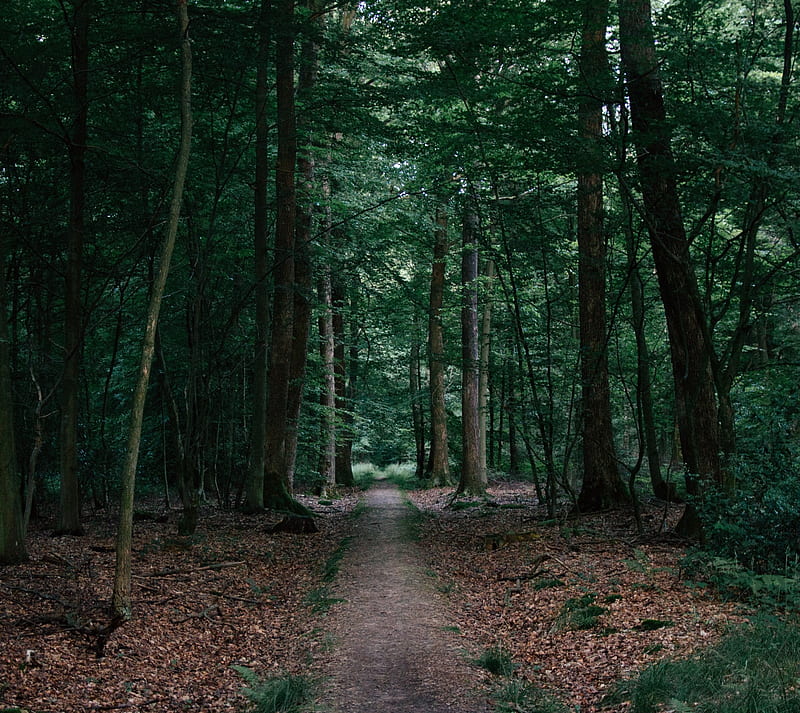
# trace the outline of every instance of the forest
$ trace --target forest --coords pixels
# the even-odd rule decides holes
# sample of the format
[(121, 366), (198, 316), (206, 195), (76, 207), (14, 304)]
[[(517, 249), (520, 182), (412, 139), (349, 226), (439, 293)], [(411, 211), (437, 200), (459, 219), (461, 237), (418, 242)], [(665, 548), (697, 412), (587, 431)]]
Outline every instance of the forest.
[[(563, 580), (577, 569), (539, 528), (556, 527), (608, 559), (620, 557), (653, 575), (665, 547), (677, 578), (700, 582), (709, 602), (792, 621), (800, 602), (800, 193), (798, 177), (798, 9), (792, 0), (430, 0), (133, 0), (7, 0), (0, 43), (0, 637), (5, 646), (46, 615), (16, 611), (23, 594), (60, 611), (62, 634), (87, 638), (98, 658), (133, 626), (158, 587), (144, 587), (143, 558), (159, 542), (159, 571), (169, 577), (226, 576), (225, 601), (253, 604), (272, 584), (292, 600), (347, 535), (373, 477), (400, 473), (431, 568), (480, 596), (505, 569), (474, 583), (456, 565), (484, 567), (443, 548), (442, 532), (459, 532), (467, 547), (516, 553), (517, 588), (497, 595), (507, 609), (526, 585), (519, 564), (560, 567)], [(236, 569), (258, 549), (246, 537), (266, 531), (276, 570), (259, 583)], [(520, 643), (508, 645), (526, 681), (538, 675)], [(625, 522), (627, 540), (657, 548), (616, 552), (617, 522)], [(13, 694), (7, 702), (35, 710), (74, 710), (65, 703), (26, 702)], [(496, 710), (562, 710), (509, 698)], [(175, 699), (152, 695), (143, 710), (178, 710)], [(794, 687), (787, 686), (786, 707), (729, 709), (800, 711)], [(23, 685), (0, 674), (0, 703)], [(595, 711), (599, 692), (568, 704)], [(242, 543), (204, 540), (219, 528)], [(96, 710), (130, 707), (98, 697)], [(800, 666), (800, 636), (796, 637), (792, 673)], [(234, 710), (208, 703), (187, 710)], [(212, 610), (199, 602), (202, 626)]]

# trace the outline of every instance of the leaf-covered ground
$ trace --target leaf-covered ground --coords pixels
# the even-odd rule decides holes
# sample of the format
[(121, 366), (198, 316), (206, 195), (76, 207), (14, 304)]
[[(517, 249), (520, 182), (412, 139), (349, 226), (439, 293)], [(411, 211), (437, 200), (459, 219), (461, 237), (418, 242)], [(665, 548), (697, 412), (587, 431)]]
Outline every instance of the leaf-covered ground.
[[(329, 593), (323, 580), (325, 566), (352, 530), (357, 494), (335, 501), (303, 500), (318, 512), (318, 535), (269, 534), (268, 528), (276, 519), (209, 510), (193, 539), (175, 537), (174, 515), (167, 523), (145, 518), (136, 523), (133, 594), (136, 618), (110, 634), (101, 658), (96, 656), (97, 632), (107, 621), (114, 561), (112, 518), (96, 517), (86, 521), (90, 534), (79, 538), (53, 538), (44, 530), (30, 533), (28, 564), (0, 569), (0, 704), (40, 713), (68, 713), (93, 710), (195, 711), (225, 712), (243, 710), (242, 679), (232, 666), (246, 666), (260, 675), (319, 671), (318, 661), (330, 657), (330, 639), (325, 632), (327, 608), (318, 605)], [(519, 665), (515, 673), (559, 694), (564, 700), (591, 712), (614, 680), (664, 656), (683, 655), (715, 639), (739, 615), (733, 608), (684, 583), (678, 566), (684, 550), (656, 533), (664, 515), (669, 526), (679, 514), (656, 504), (646, 510), (648, 537), (637, 537), (630, 516), (617, 512), (546, 524), (528, 485), (507, 484), (491, 488), (488, 499), (449, 509), (450, 491), (438, 489), (408, 493), (421, 513), (416, 519), (419, 555), (451, 608), (452, 621), (470, 651), (500, 647)], [(528, 540), (506, 542), (486, 536), (514, 532), (533, 532)], [(595, 621), (578, 618), (590, 606), (602, 608)]]

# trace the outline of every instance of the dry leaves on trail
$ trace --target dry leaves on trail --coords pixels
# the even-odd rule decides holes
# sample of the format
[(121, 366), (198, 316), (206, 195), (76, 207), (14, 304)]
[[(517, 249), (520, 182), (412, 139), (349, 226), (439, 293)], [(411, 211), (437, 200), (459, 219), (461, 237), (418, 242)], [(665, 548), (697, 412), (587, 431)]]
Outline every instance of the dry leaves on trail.
[(0, 705), (23, 707), (39, 713), (126, 709), (146, 711), (241, 711), (243, 681), (232, 665), (248, 666), (260, 675), (300, 672), (320, 644), (315, 629), (318, 623), (303, 598), (319, 583), (320, 570), (350, 524), (343, 514), (355, 505), (356, 496), (340, 500), (335, 508), (306, 500), (318, 513), (319, 534), (302, 536), (266, 533), (275, 518), (216, 512), (206, 517), (192, 539), (174, 537), (175, 523), (140, 522), (136, 525), (133, 565), (134, 618), (111, 634), (102, 658), (94, 656), (92, 630), (107, 620), (114, 564), (112, 521), (89, 521), (90, 535), (79, 538), (52, 538), (45, 532), (32, 533), (29, 539), (29, 563), (0, 570)]
[[(647, 535), (639, 537), (629, 513), (617, 511), (541, 524), (547, 517), (536, 505), (531, 486), (508, 484), (490, 488), (488, 504), (480, 500), (467, 504), (475, 507), (447, 508), (453, 494), (446, 490), (417, 491), (410, 495), (417, 508), (432, 517), (422, 518), (420, 539), (429, 565), (437, 574), (440, 588), (448, 592), (462, 635), (488, 648), (502, 647), (519, 666), (516, 674), (556, 693), (563, 700), (583, 711), (597, 711), (601, 700), (614, 682), (666, 656), (683, 656), (717, 638), (727, 626), (742, 619), (733, 604), (722, 603), (683, 582), (679, 572), (684, 547), (655, 536), (663, 521), (669, 528), (680, 514), (679, 508), (666, 508), (662, 502), (644, 508)], [(490, 551), (485, 548), (488, 535), (526, 532), (528, 538)], [(596, 621), (571, 620), (571, 612), (595, 606)]]

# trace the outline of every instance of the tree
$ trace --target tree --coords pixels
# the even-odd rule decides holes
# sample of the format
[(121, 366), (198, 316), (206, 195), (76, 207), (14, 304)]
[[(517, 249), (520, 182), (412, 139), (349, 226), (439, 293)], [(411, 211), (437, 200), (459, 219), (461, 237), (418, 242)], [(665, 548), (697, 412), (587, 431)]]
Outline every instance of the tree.
[(605, 163), (602, 127), (603, 112), (609, 80), (609, 73), (606, 53), (607, 3), (588, 0), (584, 5), (584, 22), (580, 62), (582, 90), (579, 113), (582, 152), (577, 180), (577, 226), (579, 258), (579, 307), (582, 398), (583, 467), (583, 481), (577, 504), (581, 511), (593, 511), (607, 508), (627, 499), (619, 474), (613, 436), (608, 369), (605, 297), (605, 272), (606, 254), (603, 224), (603, 183), (602, 168)]
[(72, 130), (67, 138), (70, 169), (70, 201), (65, 278), (65, 311), (64, 366), (62, 378), (62, 411), (60, 445), (61, 483), (61, 501), (60, 516), (57, 532), (61, 534), (78, 535), (83, 533), (80, 517), (81, 503), (78, 467), (78, 434), (80, 371), (84, 322), (82, 299), (82, 266), (85, 226), (86, 178), (86, 155), (88, 140), (88, 108), (89, 50), (88, 37), (90, 0), (72, 0), (72, 16), (68, 19), (71, 42), (73, 87), (75, 110)]
[(177, 8), (181, 57), (181, 75), (179, 103), (180, 109), (180, 138), (167, 231), (164, 239), (156, 278), (153, 284), (146, 319), (138, 377), (132, 398), (126, 455), (121, 479), (122, 487), (116, 549), (116, 561), (111, 609), (116, 617), (127, 619), (132, 615), (131, 591), (131, 559), (134, 489), (146, 395), (155, 348), (156, 335), (160, 309), (178, 229), (186, 177), (188, 170), (192, 131), (191, 92), (192, 60), (187, 0), (179, 0)]
[(10, 348), (6, 302), (5, 264), (0, 264), (0, 565), (17, 563), (27, 560), (27, 555), (24, 538), (23, 517), (20, 498), (20, 487), (15, 449), (12, 386), (10, 368)]
[[(721, 482), (718, 422), (705, 315), (700, 301), (677, 191), (676, 173), (656, 56), (649, 0), (621, 0), (619, 5), (621, 46), (635, 140), (638, 147), (637, 162), (651, 247), (667, 324), (682, 455), (687, 473), (687, 489), (691, 495), (699, 493), (700, 478)], [(688, 507), (681, 524), (682, 531), (696, 536), (700, 535), (700, 526), (693, 509)]]
[(255, 154), (254, 207), (255, 307), (255, 346), (252, 387), (253, 417), (250, 433), (250, 451), (245, 496), (245, 510), (257, 512), (264, 508), (264, 483), (268, 357), (267, 338), (269, 314), (268, 259), (268, 203), (267, 186), (269, 173), (268, 140), (268, 79), (267, 69), (271, 30), (270, 20), (271, 0), (262, 0), (258, 24), (258, 40), (255, 125), (256, 129)]
[(446, 261), (449, 248), (447, 212), (442, 207), (436, 210), (434, 237), (434, 252), (430, 288), (428, 326), (429, 372), (429, 385), (431, 409), (431, 442), (425, 476), (435, 484), (444, 485), (449, 483), (450, 479), (447, 416), (445, 404), (445, 363), (443, 330), (441, 314), (444, 292)]
[(460, 479), (457, 492), (473, 495), (484, 493), (486, 485), (486, 472), (481, 469), (480, 449), (479, 386), (479, 369), (480, 361), (478, 323), (478, 239), (479, 221), (478, 216), (473, 209), (465, 209), (462, 230), (462, 252), (461, 275), (462, 303), (461, 315), (462, 337), (462, 455)]

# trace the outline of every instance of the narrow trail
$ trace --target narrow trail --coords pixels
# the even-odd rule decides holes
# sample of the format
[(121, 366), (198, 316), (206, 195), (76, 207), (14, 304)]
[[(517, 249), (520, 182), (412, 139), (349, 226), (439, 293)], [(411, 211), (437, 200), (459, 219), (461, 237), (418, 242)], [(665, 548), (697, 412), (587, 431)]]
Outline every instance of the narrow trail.
[(329, 672), (330, 678), (323, 709), (342, 713), (488, 713), (488, 702), (474, 690), (479, 674), (467, 661), (457, 634), (449, 629), (445, 606), (419, 561), (414, 543), (410, 542), (404, 521), (407, 508), (398, 489), (390, 483), (378, 482), (367, 494), (367, 511), (357, 519), (355, 537), (342, 562), (335, 593), (346, 600), (330, 613), (329, 629), (336, 639)]

